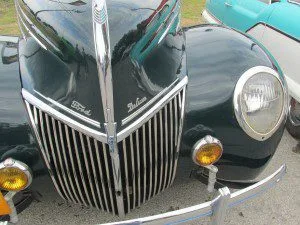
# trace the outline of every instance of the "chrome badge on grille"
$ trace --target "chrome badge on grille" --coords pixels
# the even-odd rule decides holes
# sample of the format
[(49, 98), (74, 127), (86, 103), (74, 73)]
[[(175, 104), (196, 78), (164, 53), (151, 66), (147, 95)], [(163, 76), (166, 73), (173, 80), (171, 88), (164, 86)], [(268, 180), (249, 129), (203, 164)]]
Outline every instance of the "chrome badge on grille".
[(91, 116), (91, 110), (86, 109), (86, 107), (78, 102), (74, 100), (71, 105), (72, 108), (78, 111), (83, 113), (88, 116)]
[(145, 97), (141, 98), (143, 99), (137, 98), (135, 103), (132, 103), (132, 102), (128, 104), (127, 105), (128, 109), (128, 113), (129, 113), (138, 107), (142, 104), (146, 102), (147, 100), (147, 98)]

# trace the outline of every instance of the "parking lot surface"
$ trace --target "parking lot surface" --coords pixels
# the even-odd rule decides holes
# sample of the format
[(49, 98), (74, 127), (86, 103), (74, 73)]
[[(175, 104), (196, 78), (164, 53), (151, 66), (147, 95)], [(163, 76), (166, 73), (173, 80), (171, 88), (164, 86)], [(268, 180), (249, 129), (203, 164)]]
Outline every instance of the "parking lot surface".
[[(261, 225), (280, 224), (287, 224), (296, 225), (300, 224), (300, 144), (286, 132), (285, 132), (279, 148), (270, 164), (260, 177), (263, 178), (274, 172), (283, 163), (287, 163), (288, 171), (283, 180), (277, 186), (266, 193), (239, 206), (228, 211), (226, 218), (225, 224)], [(34, 201), (30, 207), (23, 211), (19, 216), (20, 224), (29, 224), (33, 225), (38, 224), (100, 224), (119, 220), (121, 219), (108, 213), (102, 212), (95, 209), (87, 208), (67, 203), (58, 196), (53, 187), (45, 186), (45, 193), (40, 202)], [(172, 187), (167, 190), (132, 212), (123, 219), (130, 219), (152, 215), (191, 206), (209, 200), (217, 194), (208, 194), (206, 190), (206, 186), (199, 181), (193, 178), (189, 178), (190, 168), (186, 168), (186, 170), (180, 172)], [(192, 222), (188, 224), (209, 224), (210, 218), (205, 219)]]

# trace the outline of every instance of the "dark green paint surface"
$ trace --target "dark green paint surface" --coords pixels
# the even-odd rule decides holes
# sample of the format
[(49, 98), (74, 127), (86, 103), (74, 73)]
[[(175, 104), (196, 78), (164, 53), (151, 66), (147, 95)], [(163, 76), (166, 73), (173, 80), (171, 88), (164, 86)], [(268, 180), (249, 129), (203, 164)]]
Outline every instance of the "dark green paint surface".
[[(86, 117), (100, 122), (100, 127), (91, 127), (104, 133), (104, 116), (94, 50), (93, 30), (91, 1), (87, 1), (83, 4), (78, 5), (42, 0), (37, 1), (19, 0), (17, 8), (21, 19), (31, 31), (49, 51), (42, 48), (28, 34), (28, 42), (20, 42), (20, 68), (23, 87), (38, 98), (50, 104), (46, 98), (50, 98), (71, 109), (72, 102), (77, 101), (92, 113)], [(118, 126), (118, 131), (124, 128), (121, 121), (129, 116), (166, 88), (177, 79), (179, 80), (186, 75), (185, 58), (185, 45), (182, 32), (179, 28), (179, 16), (180, 8), (177, 0), (133, 1), (107, 1), (112, 59), (113, 92), (115, 112), (114, 116)], [(148, 99), (133, 111), (129, 112), (128, 104), (133, 103), (144, 98)], [(65, 112), (69, 117), (73, 118), (72, 114)], [(91, 126), (83, 121), (84, 125)], [(60, 111), (62, 109), (52, 106)], [(166, 31), (166, 37), (162, 39)]]
[[(30, 127), (27, 118), (27, 114), (21, 96), (21, 86), (19, 73), (18, 58), (17, 56), (18, 52), (17, 48), (18, 44), (8, 41), (9, 42), (0, 42), (0, 120), (0, 162), (10, 157), (25, 162), (34, 171), (34, 175), (45, 173), (44, 166), (41, 160), (38, 149), (35, 143), (33, 135), (31, 133)], [(16, 38), (11, 38), (12, 41)]]
[(204, 26), (194, 27), (186, 30), (187, 60), (189, 79), (187, 95), (186, 117), (182, 143), (182, 149), (181, 153), (189, 157), (194, 144), (201, 138), (208, 134), (218, 138), (222, 142), (224, 149), (224, 153), (221, 159), (217, 164), (219, 170), (218, 177), (227, 180), (253, 180), (265, 167), (274, 154), (281, 138), (284, 127), (284, 123), (281, 127), (272, 137), (265, 141), (261, 142), (255, 140), (248, 136), (240, 127), (235, 117), (233, 106), (233, 94), (237, 81), (243, 73), (252, 67), (257, 66), (265, 66), (278, 70), (264, 49), (250, 38), (233, 30), (218, 26)]
[[(164, 2), (158, 0), (145, 3), (140, 1), (118, 1), (108, 1), (112, 50), (113, 77), (116, 119), (118, 123), (118, 129), (121, 129), (121, 120), (127, 116), (127, 104), (145, 96), (149, 100), (177, 79), (181, 79), (187, 72), (189, 77), (185, 122), (181, 150), (181, 157), (191, 157), (191, 149), (196, 141), (208, 134), (212, 135), (221, 140), (224, 146), (224, 155), (218, 163), (220, 178), (231, 180), (252, 180), (262, 171), (274, 154), (283, 132), (283, 126), (267, 141), (259, 142), (249, 137), (238, 125), (233, 110), (232, 97), (236, 82), (244, 71), (254, 66), (266, 66), (277, 69), (275, 65), (266, 52), (250, 38), (232, 30), (216, 26), (202, 26), (190, 28), (184, 32), (177, 28), (179, 21), (177, 17), (167, 36), (159, 44), (159, 36), (152, 38), (158, 25), (162, 24), (166, 15), (162, 13), (161, 18), (153, 19), (153, 11), (160, 9)], [(91, 118), (98, 121), (103, 125), (104, 119), (96, 65), (92, 31), (91, 8), (90, 1), (80, 6), (68, 5), (56, 5), (45, 0), (33, 1), (19, 0), (20, 6), (34, 25), (32, 30), (49, 50), (44, 49), (31, 37), (27, 41), (21, 40), (19, 44), (19, 58), (20, 75), (17, 61), (10, 64), (1, 64), (0, 85), (5, 84), (1, 89), (0, 134), (0, 151), (1, 160), (12, 157), (28, 163), (37, 176), (44, 171), (33, 136), (30, 131), (23, 102), (20, 95), (21, 86), (54, 108), (47, 100), (38, 95), (36, 91), (68, 107), (74, 99), (83, 104), (93, 112)], [(16, 49), (12, 49), (11, 59), (17, 54)], [(175, 6), (176, 1), (170, 1), (170, 8)], [(62, 112), (72, 118), (78, 120), (68, 113)], [(99, 130), (105, 132), (102, 125)], [(5, 43), (1, 43), (1, 51)], [(34, 183), (36, 189), (38, 184)]]

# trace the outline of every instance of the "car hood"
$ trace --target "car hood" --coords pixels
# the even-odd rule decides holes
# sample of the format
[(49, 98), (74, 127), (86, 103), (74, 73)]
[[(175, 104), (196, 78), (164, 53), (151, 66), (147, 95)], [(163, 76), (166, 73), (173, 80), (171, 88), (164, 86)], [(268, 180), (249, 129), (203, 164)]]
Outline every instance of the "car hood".
[[(31, 61), (26, 57), (20, 60), (21, 75), (27, 74), (22, 81), (25, 88), (35, 95), (42, 98), (56, 101), (69, 109), (77, 110), (71, 106), (77, 102), (84, 110), (79, 111), (82, 115), (100, 123), (104, 122), (103, 110), (95, 53), (95, 47), (93, 31), (92, 1), (73, 1), (41, 0), (36, 1), (24, 0), (18, 0), (17, 7), (22, 29), (25, 34), (29, 29), (30, 37), (34, 38), (39, 45), (26, 43), (20, 52), (26, 56), (31, 55)], [(123, 129), (122, 121), (133, 114), (139, 107), (131, 111), (129, 106), (142, 102), (139, 106), (147, 105), (156, 96), (186, 74), (183, 64), (185, 60), (184, 39), (182, 34), (179, 30), (179, 13), (180, 7), (177, 0), (155, 0), (149, 1), (127, 0), (112, 0), (107, 2), (112, 63), (113, 89), (115, 113), (115, 119), (118, 125), (118, 129)], [(33, 55), (36, 50), (41, 47), (40, 51)]]

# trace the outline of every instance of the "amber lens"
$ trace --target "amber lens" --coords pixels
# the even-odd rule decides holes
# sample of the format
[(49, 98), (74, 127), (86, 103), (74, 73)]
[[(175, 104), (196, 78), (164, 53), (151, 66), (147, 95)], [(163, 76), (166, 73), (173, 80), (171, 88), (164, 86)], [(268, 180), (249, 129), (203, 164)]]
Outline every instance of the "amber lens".
[(25, 188), (28, 182), (28, 179), (25, 173), (21, 170), (17, 168), (9, 167), (8, 168), (4, 168), (0, 170), (0, 189), (2, 189), (8, 191), (19, 191)]
[(207, 166), (212, 164), (219, 160), (222, 154), (222, 147), (216, 144), (207, 144), (199, 148), (196, 154), (196, 161), (202, 166)]

